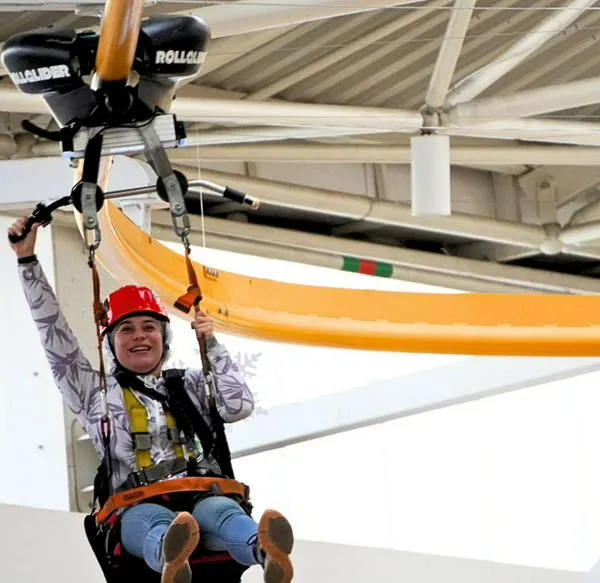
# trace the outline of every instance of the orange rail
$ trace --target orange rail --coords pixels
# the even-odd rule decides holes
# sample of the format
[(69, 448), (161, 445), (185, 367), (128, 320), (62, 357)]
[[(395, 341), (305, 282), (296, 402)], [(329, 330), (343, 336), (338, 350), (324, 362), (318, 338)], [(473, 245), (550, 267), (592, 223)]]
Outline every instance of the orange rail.
[(101, 81), (108, 82), (126, 81), (130, 75), (138, 41), (144, 5), (144, 0), (107, 0), (104, 11), (96, 60), (96, 71)]
[[(204, 297), (203, 307), (214, 319), (218, 328), (225, 332), (259, 339), (309, 345), (384, 351), (509, 356), (600, 356), (600, 296), (503, 294), (427, 294), (353, 290), (290, 284), (220, 271), (216, 276), (195, 263)], [(134, 224), (112, 202), (107, 201), (99, 214), (103, 240), (97, 255), (99, 262), (121, 283), (135, 283), (153, 288), (170, 307), (189, 285), (183, 256), (167, 248)]]

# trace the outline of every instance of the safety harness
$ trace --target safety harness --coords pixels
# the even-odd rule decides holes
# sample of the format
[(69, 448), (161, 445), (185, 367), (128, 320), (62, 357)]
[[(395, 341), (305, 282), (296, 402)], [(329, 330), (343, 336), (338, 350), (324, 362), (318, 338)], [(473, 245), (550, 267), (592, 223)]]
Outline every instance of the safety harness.
[[(151, 484), (185, 472), (189, 476), (214, 476), (223, 478), (234, 479), (230, 453), (227, 443), (222, 419), (216, 407), (215, 400), (207, 400), (212, 429), (195, 406), (185, 388), (185, 369), (168, 369), (163, 372), (166, 395), (147, 387), (140, 378), (128, 371), (121, 369), (116, 372), (115, 376), (123, 391), (124, 400), (131, 423), (133, 442), (136, 454), (136, 471), (132, 472), (125, 483), (119, 487), (117, 491)], [(151, 457), (152, 442), (150, 432), (148, 410), (136, 394), (142, 394), (160, 403), (166, 418), (169, 437), (174, 447), (176, 456), (174, 460), (167, 460), (155, 465)], [(105, 485), (108, 484), (111, 465), (109, 461), (110, 449), (105, 452), (99, 471), (103, 474), (96, 494), (100, 504), (104, 505), (110, 496)]]
[[(167, 395), (146, 387), (138, 377), (125, 371), (120, 371), (116, 376), (122, 388), (127, 409), (131, 420), (133, 441), (136, 452), (137, 471), (145, 471), (153, 465), (151, 455), (151, 442), (148, 411), (135, 394), (140, 393), (160, 403), (165, 413), (169, 437), (175, 448), (176, 457), (180, 460), (186, 460), (190, 466), (189, 470), (193, 472), (197, 470), (195, 466), (201, 456), (211, 454), (217, 443), (209, 427), (191, 402), (184, 386), (185, 370), (166, 370), (163, 374)], [(219, 413), (211, 410), (211, 416), (217, 415), (220, 420)]]
[[(144, 572), (144, 579), (152, 581), (158, 574), (148, 569), (144, 562), (125, 553), (120, 540), (120, 517), (126, 509), (145, 501), (156, 501), (173, 510), (190, 510), (204, 496), (217, 495), (233, 497), (249, 515), (252, 511), (248, 486), (234, 479), (222, 418), (217, 411), (215, 402), (208, 400), (212, 429), (206, 422), (191, 400), (184, 387), (185, 369), (170, 369), (163, 372), (167, 395), (149, 388), (134, 374), (121, 370), (115, 375), (122, 388), (127, 411), (131, 419), (132, 438), (136, 453), (136, 471), (132, 472), (114, 494), (109, 495), (110, 473), (110, 449), (106, 450), (95, 480), (94, 499), (100, 502), (102, 508), (86, 517), (84, 524), (88, 538), (108, 583), (119, 583), (139, 577)], [(211, 552), (201, 548), (192, 557), (191, 566), (198, 579), (209, 577), (225, 583), (236, 583), (247, 567), (236, 563), (226, 552)], [(164, 410), (170, 437), (175, 449), (176, 457), (156, 464), (152, 462), (148, 410), (135, 393), (141, 393), (159, 402)]]

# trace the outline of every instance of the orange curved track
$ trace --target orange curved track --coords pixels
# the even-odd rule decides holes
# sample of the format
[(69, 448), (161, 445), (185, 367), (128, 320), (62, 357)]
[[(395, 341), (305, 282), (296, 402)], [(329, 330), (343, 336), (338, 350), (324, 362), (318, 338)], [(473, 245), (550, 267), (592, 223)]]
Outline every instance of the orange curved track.
[[(336, 289), (283, 283), (223, 272), (211, 276), (201, 264), (194, 263), (205, 298), (203, 305), (215, 320), (219, 330), (243, 336), (288, 343), (385, 351), (484, 355), (561, 356), (600, 356), (600, 296), (477, 294), (425, 294)], [(186, 290), (188, 283), (184, 258), (152, 238), (125, 216), (113, 203), (107, 202), (100, 213), (102, 243), (97, 253), (98, 261), (120, 282), (133, 282), (152, 287), (169, 307)], [(181, 318), (186, 316), (172, 308)]]

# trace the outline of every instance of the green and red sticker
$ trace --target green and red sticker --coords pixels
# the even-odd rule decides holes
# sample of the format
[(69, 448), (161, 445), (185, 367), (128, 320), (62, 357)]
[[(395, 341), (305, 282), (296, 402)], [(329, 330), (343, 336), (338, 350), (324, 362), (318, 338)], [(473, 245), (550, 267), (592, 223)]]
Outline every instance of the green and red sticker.
[(344, 257), (342, 270), (346, 271), (387, 278), (391, 277), (393, 273), (393, 265), (387, 263), (370, 261), (352, 257)]

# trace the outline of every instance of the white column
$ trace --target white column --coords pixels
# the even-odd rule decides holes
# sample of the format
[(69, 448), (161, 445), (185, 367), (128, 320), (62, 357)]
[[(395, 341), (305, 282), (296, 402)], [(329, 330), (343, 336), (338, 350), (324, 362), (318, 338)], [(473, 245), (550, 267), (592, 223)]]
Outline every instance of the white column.
[(422, 135), (411, 137), (412, 159), (411, 165), (412, 211), (413, 216), (438, 215), (451, 215), (451, 182), (450, 159), (450, 140), (449, 136), (433, 135)]

